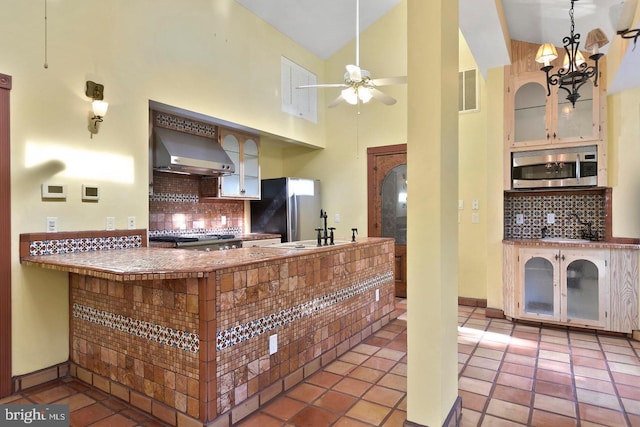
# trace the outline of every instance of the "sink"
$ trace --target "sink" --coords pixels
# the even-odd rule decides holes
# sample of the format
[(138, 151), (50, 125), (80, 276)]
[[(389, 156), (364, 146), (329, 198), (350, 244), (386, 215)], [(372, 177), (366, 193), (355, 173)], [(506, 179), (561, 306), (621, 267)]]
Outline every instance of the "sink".
[(266, 247), (272, 248), (295, 249), (303, 250), (306, 249), (311, 249), (330, 248), (336, 246), (343, 245), (351, 243), (350, 241), (344, 240), (335, 240), (333, 246), (332, 245), (317, 247), (317, 240), (307, 240), (274, 244)]
[(592, 241), (585, 239), (558, 238), (554, 237), (550, 238), (545, 238), (539, 239), (544, 242), (563, 243), (588, 243)]

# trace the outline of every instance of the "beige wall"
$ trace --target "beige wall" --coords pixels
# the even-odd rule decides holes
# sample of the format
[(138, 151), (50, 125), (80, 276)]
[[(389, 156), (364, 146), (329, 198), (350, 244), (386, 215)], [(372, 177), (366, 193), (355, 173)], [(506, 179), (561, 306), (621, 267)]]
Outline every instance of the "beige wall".
[[(324, 62), (298, 46), (232, 0), (209, 2), (190, 0), (178, 2), (166, 0), (52, 1), (48, 2), (48, 69), (44, 69), (43, 2), (8, 0), (3, 3), (4, 13), (0, 15), (0, 72), (13, 76), (11, 96), (12, 215), (13, 372), (16, 376), (68, 360), (68, 304), (66, 275), (23, 267), (18, 263), (18, 233), (44, 231), (46, 216), (58, 217), (58, 230), (104, 229), (106, 216), (115, 216), (117, 228), (126, 228), (127, 216), (136, 216), (137, 227), (147, 228), (148, 206), (147, 190), (148, 102), (152, 100), (241, 124), (312, 145), (323, 146), (326, 140), (324, 132), (325, 109), (320, 109), (318, 126), (280, 112), (280, 56), (284, 55), (318, 74), (318, 79), (324, 81)], [(105, 98), (111, 105), (99, 133), (91, 139), (87, 128), (90, 100), (84, 94), (85, 80), (92, 80), (105, 85)], [(42, 202), (39, 185), (44, 182), (67, 184), (69, 193), (66, 202)], [(101, 186), (101, 197), (99, 203), (83, 203), (80, 199), (80, 186), (84, 183)], [(263, 167), (271, 174), (283, 169), (282, 164), (265, 149), (268, 160)]]
[(613, 235), (619, 237), (640, 237), (640, 169), (638, 165), (640, 157), (640, 87), (635, 89), (611, 95), (607, 97), (608, 111), (608, 183), (613, 189), (613, 210), (612, 227)]
[[(488, 103), (485, 80), (478, 70), (478, 111), (459, 113), (459, 176), (458, 199), (463, 201), (463, 209), (458, 211), (458, 247), (460, 260), (458, 274), (458, 292), (462, 297), (486, 299), (487, 231), (487, 224), (491, 219), (487, 203), (487, 154), (489, 142), (488, 137)], [(459, 70), (466, 70), (478, 68), (463, 35), (459, 31)], [(479, 215), (480, 223), (472, 223), (472, 216), (475, 212)], [(478, 200), (478, 210), (472, 210), (472, 200)]]

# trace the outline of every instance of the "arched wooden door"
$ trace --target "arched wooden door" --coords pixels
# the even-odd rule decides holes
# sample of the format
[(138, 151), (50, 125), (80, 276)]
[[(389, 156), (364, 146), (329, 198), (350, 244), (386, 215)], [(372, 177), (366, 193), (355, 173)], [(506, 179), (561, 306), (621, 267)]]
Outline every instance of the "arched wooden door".
[(406, 263), (407, 209), (407, 167), (406, 144), (401, 144), (392, 146), (372, 147), (367, 149), (368, 191), (368, 235), (372, 237), (395, 237), (395, 292), (396, 296), (405, 298), (407, 294), (406, 273), (407, 269)]

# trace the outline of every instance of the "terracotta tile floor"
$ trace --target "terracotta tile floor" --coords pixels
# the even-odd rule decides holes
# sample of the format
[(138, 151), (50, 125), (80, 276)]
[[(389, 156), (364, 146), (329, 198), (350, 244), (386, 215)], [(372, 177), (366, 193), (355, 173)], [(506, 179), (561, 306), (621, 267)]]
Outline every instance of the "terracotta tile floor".
[[(505, 320), (486, 318), (482, 308), (460, 306), (458, 343), (459, 365), (459, 391), (463, 406), (462, 426), (640, 426), (640, 343), (620, 337), (511, 323)], [(237, 427), (317, 427), (374, 426), (401, 427), (406, 418), (406, 300), (398, 300), (397, 308), (402, 315), (328, 366), (278, 397), (259, 411), (238, 423)], [(165, 426), (159, 422), (116, 399), (73, 379), (64, 379), (47, 384), (4, 399), (0, 403), (70, 403), (71, 426)]]

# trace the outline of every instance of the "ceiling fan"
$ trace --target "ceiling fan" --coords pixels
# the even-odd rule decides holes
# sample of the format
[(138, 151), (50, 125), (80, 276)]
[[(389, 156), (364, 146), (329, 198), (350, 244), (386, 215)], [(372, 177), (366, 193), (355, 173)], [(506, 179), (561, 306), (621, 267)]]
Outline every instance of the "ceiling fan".
[(345, 101), (350, 104), (355, 105), (360, 102), (367, 103), (373, 98), (387, 105), (392, 105), (398, 102), (394, 98), (377, 89), (377, 87), (384, 86), (402, 84), (407, 84), (407, 76), (382, 78), (372, 79), (370, 71), (360, 68), (359, 63), (359, 0), (356, 0), (356, 56), (355, 65), (352, 64), (346, 65), (346, 72), (344, 75), (344, 83), (308, 85), (299, 86), (296, 88), (311, 88), (340, 87), (344, 88), (338, 97), (333, 100), (328, 106), (330, 108), (334, 107)]

